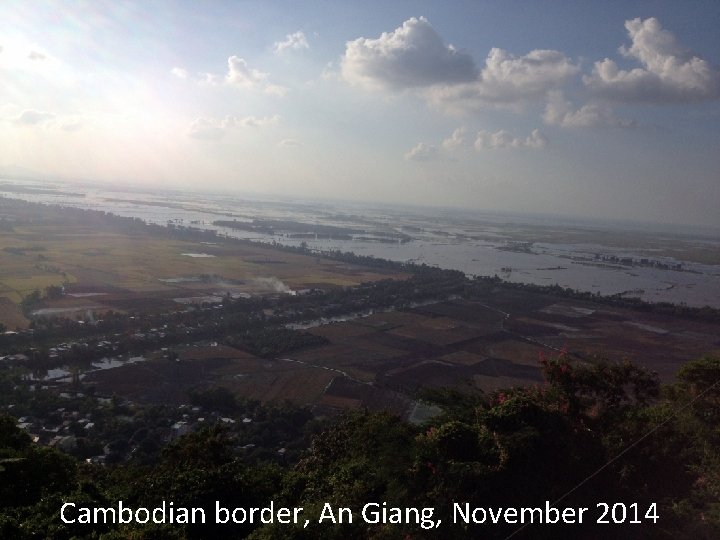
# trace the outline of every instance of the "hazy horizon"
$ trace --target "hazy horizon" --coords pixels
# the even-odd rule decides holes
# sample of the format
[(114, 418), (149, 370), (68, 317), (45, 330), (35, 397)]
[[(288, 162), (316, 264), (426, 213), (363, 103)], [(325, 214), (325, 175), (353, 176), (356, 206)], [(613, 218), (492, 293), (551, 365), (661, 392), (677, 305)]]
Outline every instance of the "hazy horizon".
[[(342, 198), (326, 196), (310, 197), (292, 194), (282, 194), (234, 189), (230, 187), (204, 189), (199, 186), (152, 186), (128, 183), (121, 185), (115, 183), (72, 178), (50, 178), (41, 176), (4, 174), (0, 166), (0, 184), (9, 181), (20, 185), (53, 186), (61, 190), (89, 189), (138, 195), (143, 193), (166, 197), (176, 194), (190, 202), (200, 197), (229, 197), (237, 201), (255, 201), (268, 204), (287, 204), (320, 208), (330, 206), (337, 206), (346, 211), (399, 209), (410, 215), (422, 215), (429, 210), (439, 216), (452, 213), (452, 218), (463, 220), (486, 220), (490, 218), (517, 220), (527, 224), (532, 221), (545, 221), (554, 226), (566, 222), (574, 226), (591, 228), (596, 227), (608, 230), (631, 230), (662, 233), (686, 234), (712, 237), (720, 232), (720, 225), (702, 225), (664, 221), (651, 221), (629, 218), (615, 219), (578, 214), (504, 210), (499, 208), (483, 208), (467, 206), (445, 206), (429, 203), (416, 203)], [(157, 203), (162, 205), (162, 199)]]
[(415, 206), (706, 227), (720, 227), (720, 71), (719, 4), (700, 2), (612, 2), (583, 5), (459, 1), (450, 8), (434, 2), (311, 2), (296, 11), (293, 3), (215, 2), (126, 2), (6, 2), (0, 6), (6, 29), (0, 37), (0, 170), (28, 169), (44, 177), (75, 179), (123, 188), (202, 190)]

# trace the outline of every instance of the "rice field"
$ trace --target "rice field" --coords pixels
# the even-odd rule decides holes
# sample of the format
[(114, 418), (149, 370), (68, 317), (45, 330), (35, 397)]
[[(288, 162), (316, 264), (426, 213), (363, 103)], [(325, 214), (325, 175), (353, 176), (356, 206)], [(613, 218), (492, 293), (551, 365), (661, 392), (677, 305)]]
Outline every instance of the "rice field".
[[(280, 251), (269, 246), (244, 244), (220, 240), (213, 244), (118, 232), (104, 228), (96, 228), (72, 222), (47, 224), (39, 221), (15, 226), (12, 231), (0, 231), (0, 322), (10, 328), (25, 327), (29, 321), (14, 307), (35, 290), (42, 292), (50, 286), (64, 286), (66, 291), (80, 294), (95, 293), (113, 293), (106, 297), (98, 295), (92, 299), (101, 308), (123, 309), (122, 301), (141, 294), (147, 307), (151, 306), (153, 298), (158, 297), (158, 307), (166, 309), (169, 305), (159, 300), (175, 297), (193, 297), (228, 292), (232, 294), (266, 294), (304, 288), (342, 287), (400, 275), (316, 257)], [(48, 299), (40, 308), (56, 308), (54, 301)], [(201, 257), (186, 256), (198, 253), (208, 255)]]

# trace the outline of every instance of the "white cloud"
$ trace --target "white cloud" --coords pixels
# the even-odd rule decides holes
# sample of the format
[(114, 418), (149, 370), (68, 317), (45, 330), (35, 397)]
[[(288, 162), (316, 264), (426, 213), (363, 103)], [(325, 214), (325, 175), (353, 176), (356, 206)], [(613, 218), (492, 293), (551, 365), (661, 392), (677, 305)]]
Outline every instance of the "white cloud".
[(404, 156), (406, 160), (413, 161), (430, 161), (441, 157), (439, 149), (435, 145), (431, 145), (421, 142), (420, 142), (408, 152)]
[[(477, 133), (474, 143), (474, 147), (477, 151), (507, 149), (541, 149), (547, 145), (547, 138), (536, 128), (527, 138), (516, 137), (504, 130), (493, 132), (482, 130)], [(439, 146), (420, 142), (404, 155), (405, 160), (420, 162), (455, 160), (457, 156), (457, 150), (467, 145), (469, 147), (472, 143), (467, 141), (466, 128), (460, 127), (455, 130), (450, 137), (444, 139)]]
[(201, 73), (198, 82), (209, 85), (213, 86), (222, 84), (224, 79), (221, 75), (205, 72), (207, 73)]
[(425, 17), (407, 19), (402, 26), (391, 32), (384, 32), (378, 39), (360, 38), (346, 43), (346, 50), (341, 62), (342, 76), (349, 82), (371, 88), (382, 88), (396, 90), (425, 87), (441, 83), (448, 84), (470, 81), (478, 75), (472, 56), (444, 43)]
[(233, 116), (229, 116), (224, 119), (223, 122), (224, 127), (234, 127), (238, 126), (245, 127), (261, 127), (270, 125), (274, 125), (280, 122), (281, 117), (278, 115), (262, 117), (250, 116), (240, 118)]
[(287, 35), (284, 41), (275, 42), (273, 49), (276, 54), (280, 54), (288, 50), (310, 49), (305, 35), (302, 31), (298, 31)]
[(204, 118), (198, 118), (190, 125), (188, 134), (190, 137), (202, 140), (219, 140), (225, 136), (226, 130), (224, 126), (216, 120)]
[(466, 130), (463, 126), (455, 130), (450, 137), (443, 140), (442, 144), (442, 148), (448, 150), (453, 150), (462, 146), (465, 144), (466, 134)]
[[(202, 73), (199, 82), (210, 85), (219, 85), (224, 83), (229, 85), (247, 89), (259, 90), (267, 94), (279, 97), (285, 96), (289, 92), (287, 88), (270, 82), (268, 73), (250, 67), (245, 59), (234, 55), (228, 58), (228, 70), (224, 78), (218, 74), (210, 73)], [(170, 71), (176, 76), (183, 78), (187, 78), (187, 72), (181, 68), (174, 68)]]
[(255, 87), (264, 84), (268, 76), (268, 74), (249, 67), (245, 59), (237, 56), (231, 56), (228, 60), (228, 72), (226, 76), (227, 83), (247, 88)]
[(54, 119), (55, 115), (52, 113), (28, 109), (20, 113), (13, 121), (16, 125), (34, 125), (46, 123)]
[[(224, 76), (213, 73), (200, 73), (196, 81), (200, 83), (214, 86), (225, 84), (242, 88), (258, 90), (270, 95), (281, 97), (285, 96), (288, 92), (288, 88), (270, 82), (268, 73), (250, 67), (245, 59), (234, 55), (228, 58), (228, 71)], [(190, 78), (188, 72), (182, 68), (176, 67), (169, 70), (173, 75), (182, 79)]]
[(279, 85), (273, 84), (268, 84), (262, 89), (265, 93), (279, 97), (283, 97), (287, 94), (288, 90), (287, 88)]
[(274, 125), (280, 122), (281, 118), (279, 115), (262, 117), (250, 116), (245, 117), (227, 116), (221, 119), (201, 117), (193, 121), (189, 127), (188, 134), (190, 137), (202, 140), (211, 140), (215, 141), (219, 140), (225, 136), (228, 130), (235, 128), (245, 127), (249, 127), (253, 128)]
[(548, 142), (547, 138), (537, 129), (534, 129), (531, 133), (531, 135), (525, 139), (524, 144), (525, 147), (536, 149), (540, 149), (546, 147)]
[(78, 131), (86, 125), (86, 120), (81, 116), (68, 116), (40, 110), (30, 109), (21, 110), (17, 105), (11, 103), (0, 107), (0, 121), (6, 121), (17, 126), (23, 127), (34, 126), (41, 126), (47, 128), (58, 128), (64, 131)]
[(323, 69), (321, 73), (321, 78), (325, 80), (334, 80), (339, 78), (339, 75), (337, 71), (333, 62), (328, 62)]
[(520, 57), (500, 48), (491, 48), (480, 72), (471, 56), (444, 42), (424, 17), (407, 19), (402, 26), (375, 39), (361, 38), (348, 42), (341, 63), (341, 74), (346, 81), (373, 89), (399, 90), (418, 89), (435, 105), (440, 108), (456, 112), (463, 112), (490, 106), (517, 106), (544, 99), (546, 92), (564, 87), (569, 79), (579, 74), (579, 65), (558, 50), (534, 50)]
[(284, 148), (288, 148), (301, 147), (302, 145), (300, 142), (294, 139), (287, 138), (282, 140), (278, 143), (278, 146)]
[(36, 51), (32, 51), (27, 55), (28, 59), (33, 60), (37, 60), (41, 61), (47, 59), (46, 55)]
[(177, 67), (175, 67), (171, 69), (171, 74), (179, 78), (183, 79), (187, 79), (188, 77), (188, 73), (185, 69)]
[(615, 62), (607, 58), (602, 61), (596, 62), (591, 75), (582, 77), (585, 85), (599, 96), (622, 102), (646, 102), (650, 103), (675, 102), (695, 102), (720, 98), (720, 73), (706, 61), (694, 55), (670, 32), (662, 28), (658, 20), (654, 18), (643, 20), (637, 18), (624, 22), (632, 43), (629, 48), (621, 47), (620, 51), (624, 56), (639, 61), (643, 67), (629, 70), (621, 70)]
[(604, 105), (596, 103), (587, 104), (577, 109), (558, 92), (553, 92), (549, 95), (547, 104), (542, 118), (546, 124), (569, 128), (596, 127), (635, 127), (635, 121), (618, 118), (611, 109)]
[(534, 50), (523, 56), (516, 56), (502, 49), (492, 48), (488, 55), (484, 66), (477, 80), (469, 83), (454, 85), (447, 85), (431, 89), (429, 95), (431, 101), (442, 108), (454, 111), (474, 110), (490, 105), (515, 106), (542, 99), (548, 91), (563, 87), (569, 79), (578, 73), (579, 67), (561, 52), (553, 50)]
[(478, 132), (474, 145), (476, 150), (480, 151), (487, 150), (518, 148), (524, 148), (537, 149), (544, 148), (547, 144), (547, 139), (537, 128), (531, 132), (530, 136), (524, 139), (515, 137), (505, 130), (501, 130), (494, 132), (490, 132), (482, 130)]

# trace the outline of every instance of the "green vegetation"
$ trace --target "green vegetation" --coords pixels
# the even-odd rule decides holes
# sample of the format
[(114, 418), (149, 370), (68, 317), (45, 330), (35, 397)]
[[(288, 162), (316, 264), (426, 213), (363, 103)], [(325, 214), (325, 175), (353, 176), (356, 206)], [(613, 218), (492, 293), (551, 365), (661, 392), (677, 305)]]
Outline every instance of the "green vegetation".
[[(29, 329), (0, 336), (0, 408), (7, 414), (0, 416), (0, 538), (258, 538), (507, 538), (517, 527), (452, 524), (452, 502), (478, 507), (538, 507), (546, 501), (593, 508), (599, 502), (638, 504), (641, 519), (655, 503), (660, 522), (595, 528), (526, 527), (517, 538), (715, 538), (720, 531), (720, 359), (710, 356), (684, 365), (673, 382), (662, 387), (657, 376), (629, 362), (613, 363), (576, 351), (535, 362), (536, 352), (562, 349), (539, 341), (557, 337), (559, 329), (585, 334), (595, 330), (591, 320), (563, 319), (562, 308), (536, 313), (565, 299), (711, 323), (720, 322), (720, 310), (648, 303), (621, 297), (604, 297), (569, 289), (507, 283), (496, 277), (467, 278), (464, 273), (338, 252), (319, 254), (302, 247), (261, 247), (190, 228), (151, 226), (136, 220), (77, 210), (43, 209), (17, 202), (27, 216), (0, 227), (26, 237), (25, 246), (12, 243), (0, 250), (2, 296), (23, 293), (25, 311), (53, 303), (86, 302), (66, 297), (63, 287), (76, 279), (96, 282), (107, 308), (82, 320), (35, 316)], [(309, 527), (257, 523), (237, 525), (85, 525), (61, 523), (58, 512), (64, 500), (95, 508), (112, 506), (120, 499), (129, 507), (153, 507), (170, 500), (178, 507), (203, 507), (211, 515), (215, 500), (227, 507), (303, 506)], [(218, 303), (177, 307), (171, 300), (178, 288), (241, 286), (265, 266), (272, 265), (274, 276), (311, 287), (296, 296), (276, 293), (243, 298), (226, 293)], [(383, 502), (392, 507), (433, 507), (444, 526), (432, 531), (421, 524), (316, 523), (324, 503), (350, 508), (357, 517), (364, 503)], [(133, 403), (110, 391), (100, 397), (99, 380), (80, 376), (99, 358), (147, 355), (146, 362), (116, 368), (119, 393), (129, 397), (141, 377), (149, 380), (150, 392)], [(667, 365), (681, 347), (670, 333), (614, 313), (637, 346)], [(418, 397), (444, 411), (424, 425), (414, 426), (387, 412), (356, 411), (331, 420), (315, 418), (342, 403), (401, 412)], [(425, 382), (435, 382), (453, 371), (468, 376), (509, 374), (502, 381), (530, 380), (537, 385), (482, 392), (471, 382), (413, 394)], [(330, 317), (371, 313), (356, 323), (303, 331), (289, 328)], [(710, 328), (696, 333), (676, 326), (696, 344), (681, 350), (683, 363), (714, 337)], [(66, 368), (67, 382), (27, 380), (49, 368)], [(249, 387), (264, 384), (274, 404), (247, 399)], [(217, 257), (197, 260), (179, 255), (200, 243)], [(295, 398), (298, 389), (307, 391), (315, 409), (278, 402)], [(158, 282), (168, 269), (193, 278), (186, 284)], [(61, 230), (72, 237), (41, 241), (36, 233)], [(603, 318), (603, 330), (619, 343), (624, 337)], [(175, 406), (150, 404), (168, 397), (172, 389)], [(653, 353), (661, 334), (666, 355)], [(18, 424), (39, 438), (34, 444)], [(295, 362), (278, 361), (292, 351)], [(650, 337), (633, 334), (644, 326)], [(152, 261), (137, 255), (152, 251)]]
[(248, 330), (241, 334), (229, 335), (226, 340), (228, 345), (247, 351), (262, 358), (274, 358), (287, 352), (309, 347), (325, 344), (329, 341), (322, 337), (310, 333), (281, 328), (266, 327), (252, 330)]
[[(318, 433), (309, 449), (296, 460), (281, 462), (270, 456), (251, 462), (238, 451), (237, 435), (218, 426), (184, 436), (166, 447), (152, 465), (133, 461), (105, 467), (78, 464), (57, 450), (36, 447), (8, 415), (0, 418), (0, 536), (7, 538), (166, 538), (393, 538), (505, 538), (520, 526), (452, 524), (452, 501), (467, 503), (472, 507), (537, 507), (551, 500), (562, 506), (595, 508), (597, 502), (639, 503), (641, 525), (612, 525), (612, 538), (713, 538), (720, 534), (720, 435), (717, 430), (720, 401), (720, 359), (708, 357), (690, 363), (679, 374), (677, 383), (661, 387), (653, 375), (628, 363), (577, 366), (562, 355), (542, 362), (546, 386), (510, 389), (483, 396), (436, 391), (424, 397), (442, 406), (444, 414), (417, 428), (389, 414), (360, 412), (345, 415)], [(305, 517), (312, 517), (309, 527), (276, 524), (207, 525), (71, 525), (60, 522), (59, 509), (64, 500), (87, 506), (112, 506), (117, 499), (132, 507), (155, 507), (163, 500), (187, 507), (203, 507), (211, 514), (216, 500), (228, 507), (260, 507), (273, 501), (280, 506), (303, 506)], [(340, 525), (316, 522), (324, 502), (351, 508), (357, 517), (364, 503), (384, 501), (396, 507), (433, 507), (444, 525), (430, 531), (417, 524), (368, 524), (359, 519)], [(561, 527), (534, 524), (525, 528), (519, 538), (597, 538), (608, 526), (592, 525)], [(197, 395), (198, 400), (226, 401), (221, 390)], [(643, 516), (654, 502), (659, 523)], [(299, 423), (285, 413), (276, 421)]]

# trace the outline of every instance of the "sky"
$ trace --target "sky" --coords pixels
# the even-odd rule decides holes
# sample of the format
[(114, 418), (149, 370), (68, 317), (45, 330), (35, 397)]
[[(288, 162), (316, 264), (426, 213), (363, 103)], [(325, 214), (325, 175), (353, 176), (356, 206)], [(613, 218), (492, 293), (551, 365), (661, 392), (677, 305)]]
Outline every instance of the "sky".
[(720, 227), (720, 1), (461, 1), (256, 1), (50, 2), (3, 0), (0, 13), (0, 172), (28, 170), (46, 176), (131, 186), (223, 191), (582, 216)]

